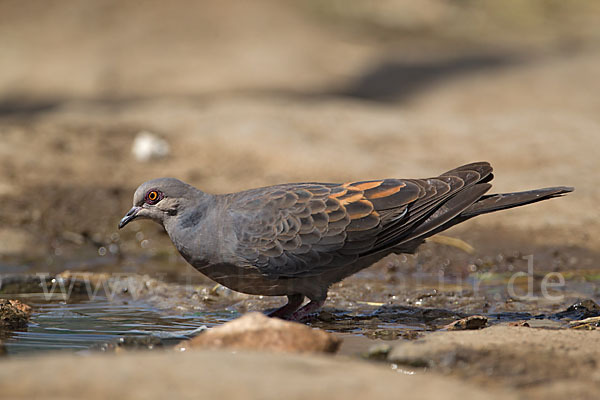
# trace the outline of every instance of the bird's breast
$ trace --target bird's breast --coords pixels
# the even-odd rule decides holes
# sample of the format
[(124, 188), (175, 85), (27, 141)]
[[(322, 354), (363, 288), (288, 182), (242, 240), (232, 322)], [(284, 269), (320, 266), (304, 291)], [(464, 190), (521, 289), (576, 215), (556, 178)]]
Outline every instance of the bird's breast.
[(195, 268), (201, 268), (210, 264), (217, 264), (223, 262), (223, 234), (222, 223), (214, 214), (215, 213), (187, 213), (177, 216), (176, 220), (172, 221), (165, 227), (173, 243), (182, 256)]

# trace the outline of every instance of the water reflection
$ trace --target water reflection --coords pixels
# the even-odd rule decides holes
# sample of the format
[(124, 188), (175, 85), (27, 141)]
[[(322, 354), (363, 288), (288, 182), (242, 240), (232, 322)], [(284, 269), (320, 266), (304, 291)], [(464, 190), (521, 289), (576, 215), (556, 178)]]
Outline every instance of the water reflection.
[(52, 350), (82, 350), (108, 342), (113, 342), (120, 338), (135, 336), (155, 336), (168, 345), (197, 334), (204, 325), (208, 327), (222, 323), (232, 316), (206, 315), (169, 315), (159, 311), (142, 302), (110, 301), (106, 298), (97, 298), (93, 301), (69, 302), (45, 302), (41, 297), (38, 301), (26, 300), (34, 309), (27, 331), (14, 331), (4, 341), (8, 354), (24, 354)]

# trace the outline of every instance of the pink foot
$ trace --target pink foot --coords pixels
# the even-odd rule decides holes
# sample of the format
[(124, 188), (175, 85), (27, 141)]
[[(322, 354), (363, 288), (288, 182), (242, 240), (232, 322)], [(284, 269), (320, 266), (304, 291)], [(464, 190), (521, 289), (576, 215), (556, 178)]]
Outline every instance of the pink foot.
[(287, 319), (297, 310), (298, 310), (304, 301), (304, 296), (299, 294), (296, 295), (291, 295), (287, 296), (288, 298), (288, 303), (282, 307), (271, 312), (271, 313), (266, 314), (270, 317), (275, 317), (283, 319)]
[(325, 300), (318, 300), (320, 301), (311, 300), (308, 304), (299, 309), (292, 314), (289, 320), (294, 321), (299, 321), (304, 319), (310, 315), (310, 314), (314, 313), (320, 309), (324, 305)]

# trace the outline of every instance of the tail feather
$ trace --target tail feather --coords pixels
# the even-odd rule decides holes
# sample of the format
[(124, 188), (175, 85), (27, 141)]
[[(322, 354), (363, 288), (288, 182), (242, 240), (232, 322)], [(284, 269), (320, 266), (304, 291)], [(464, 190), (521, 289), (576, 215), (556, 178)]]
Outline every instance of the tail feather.
[(561, 196), (574, 190), (572, 187), (553, 187), (519, 192), (484, 195), (464, 211), (457, 217), (463, 220), (479, 215), (529, 204), (548, 199)]
[(474, 185), (466, 190), (461, 191), (443, 204), (438, 209), (407, 236), (405, 240), (409, 241), (415, 238), (425, 235), (436, 228), (454, 220), (462, 215), (461, 211), (472, 207), (477, 200), (481, 198), (483, 194), (491, 188), (491, 184), (487, 183)]
[(470, 206), (458, 215), (433, 229), (417, 235), (413, 235), (410, 240), (400, 244), (397, 248), (398, 252), (412, 253), (429, 237), (446, 230), (453, 226), (479, 215), (520, 206), (529, 204), (560, 196), (574, 191), (574, 187), (552, 187), (521, 192), (494, 194), (482, 196)]

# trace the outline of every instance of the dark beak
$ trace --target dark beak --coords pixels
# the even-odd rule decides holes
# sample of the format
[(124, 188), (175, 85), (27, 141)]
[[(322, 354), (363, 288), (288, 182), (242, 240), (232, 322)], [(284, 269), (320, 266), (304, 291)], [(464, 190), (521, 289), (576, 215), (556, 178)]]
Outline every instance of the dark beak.
[(131, 221), (137, 217), (137, 214), (141, 208), (142, 207), (133, 206), (127, 213), (120, 221), (118, 227), (120, 229), (124, 227), (126, 225)]

